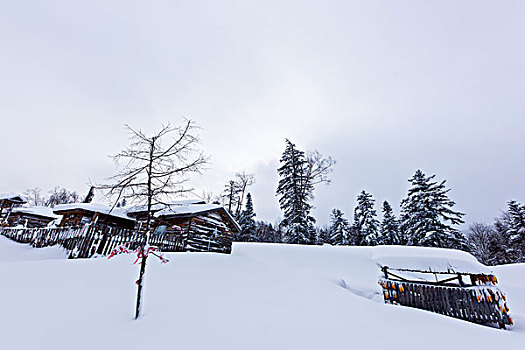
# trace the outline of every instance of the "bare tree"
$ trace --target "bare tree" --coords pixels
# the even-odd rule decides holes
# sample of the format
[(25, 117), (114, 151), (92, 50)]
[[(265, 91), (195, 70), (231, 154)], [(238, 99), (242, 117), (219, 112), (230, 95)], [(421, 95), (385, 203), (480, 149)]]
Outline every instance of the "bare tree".
[(315, 150), (307, 152), (306, 157), (306, 181), (312, 186), (322, 183), (330, 184), (331, 180), (327, 177), (333, 171), (333, 167), (336, 163), (335, 159), (331, 157), (325, 158), (321, 155), (319, 151)]
[(238, 201), (239, 203), (239, 196), (240, 190), (238, 186), (238, 183), (234, 180), (230, 180), (225, 186), (222, 196), (221, 196), (226, 205), (227, 203), (228, 212), (232, 214), (232, 208), (236, 208)]
[[(192, 191), (187, 185), (188, 175), (195, 172), (200, 173), (208, 159), (198, 147), (199, 142), (198, 133), (199, 128), (193, 121), (185, 119), (183, 125), (174, 128), (169, 124), (161, 126), (160, 130), (150, 135), (126, 125), (130, 136), (131, 144), (113, 158), (117, 165), (117, 174), (110, 178), (110, 184), (100, 185), (99, 188), (107, 190), (107, 195), (115, 200), (115, 205), (123, 199), (128, 203), (133, 204), (144, 205), (147, 212), (146, 222), (144, 227), (145, 235), (145, 245), (140, 248), (144, 253), (146, 247), (152, 220), (152, 206), (159, 204), (169, 205), (169, 201), (176, 196)], [(136, 311), (135, 317), (139, 318), (141, 309), (143, 278), (145, 270), (147, 255), (143, 254), (139, 276)]]
[(227, 207), (228, 211), (232, 214), (238, 219), (242, 209), (242, 205), (245, 197), (247, 188), (255, 183), (255, 178), (254, 176), (243, 171), (235, 175), (235, 179), (229, 181), (225, 186), (221, 197), (223, 204)]
[(39, 206), (44, 205), (46, 200), (41, 194), (41, 190), (38, 186), (33, 188), (27, 189), (23, 194), (24, 198), (28, 201), (29, 204), (35, 206)]
[(211, 191), (202, 191), (201, 195), (199, 196), (198, 194), (197, 196), (207, 203), (219, 203), (220, 199), (220, 196), (216, 195)]
[(238, 201), (235, 216), (238, 220), (242, 209), (242, 206), (246, 192), (247, 188), (255, 183), (255, 178), (253, 174), (248, 174), (244, 171), (236, 174), (236, 179), (235, 181), (237, 186), (238, 194)]
[(50, 194), (45, 203), (46, 206), (55, 207), (56, 205), (63, 204), (74, 203), (79, 201), (79, 194), (75, 191), (70, 191), (60, 186), (56, 186), (53, 190), (49, 191)]
[(481, 223), (474, 223), (469, 226), (467, 231), (467, 235), (472, 254), (481, 262), (484, 264), (489, 264), (491, 261), (491, 245), (494, 238), (496, 234), (495, 230), (493, 226)]

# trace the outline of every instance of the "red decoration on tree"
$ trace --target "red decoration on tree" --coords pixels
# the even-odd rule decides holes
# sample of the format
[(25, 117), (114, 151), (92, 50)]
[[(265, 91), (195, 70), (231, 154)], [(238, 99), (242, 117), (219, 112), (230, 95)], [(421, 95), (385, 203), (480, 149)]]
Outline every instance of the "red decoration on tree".
[(129, 250), (127, 245), (122, 245), (113, 249), (108, 257), (110, 259), (117, 255), (124, 254), (137, 253), (137, 258), (133, 264), (135, 264), (145, 257), (147, 257), (151, 254), (159, 259), (161, 263), (167, 263), (170, 261), (163, 256), (158, 247), (149, 246), (143, 250), (140, 247), (134, 250)]

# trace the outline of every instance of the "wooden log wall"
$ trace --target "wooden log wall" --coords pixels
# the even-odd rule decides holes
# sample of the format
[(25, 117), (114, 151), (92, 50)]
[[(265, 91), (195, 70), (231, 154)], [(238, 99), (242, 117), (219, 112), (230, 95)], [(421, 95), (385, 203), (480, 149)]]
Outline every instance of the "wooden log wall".
[(49, 223), (56, 219), (44, 217), (23, 213), (16, 212), (11, 214), (9, 218), (8, 217), (9, 226), (14, 227), (20, 225), (24, 225), (29, 228), (46, 227)]
[(187, 251), (203, 251), (216, 252), (230, 254), (232, 249), (233, 233), (219, 213), (215, 212), (210, 212), (192, 218), (189, 227), (189, 231), (185, 247)]
[(400, 305), (417, 308), (468, 321), (478, 323), (493, 323), (497, 324), (502, 328), (513, 323), (506, 301), (506, 296), (496, 287), (492, 285), (465, 287), (459, 287), (440, 286), (407, 282), (394, 281), (387, 279), (381, 279), (379, 282), (382, 288), (384, 301), (391, 304)]

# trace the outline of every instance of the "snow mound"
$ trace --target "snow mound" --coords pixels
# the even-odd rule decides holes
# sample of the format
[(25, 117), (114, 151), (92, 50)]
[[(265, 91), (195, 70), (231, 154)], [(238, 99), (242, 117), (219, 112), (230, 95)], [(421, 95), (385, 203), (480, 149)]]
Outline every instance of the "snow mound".
[(65, 250), (58, 246), (39, 248), (34, 248), (28, 245), (20, 244), (12, 241), (4, 236), (0, 236), (0, 263), (6, 263), (30, 261), (64, 259), (69, 258)]
[[(232, 255), (205, 253), (167, 253), (170, 263), (162, 264), (153, 257), (148, 259), (143, 307), (144, 317), (137, 321), (132, 320), (139, 265), (133, 265), (135, 256), (121, 255), (112, 259), (19, 261), (7, 264), (0, 262), (0, 278), (4, 287), (0, 291), (2, 348), (9, 349), (126, 349), (250, 349), (310, 349), (361, 348), (374, 350), (395, 349), (411, 350), (428, 349), (520, 349), (525, 341), (525, 330), (518, 325), (525, 322), (523, 309), (513, 309), (513, 304), (523, 305), (525, 265), (518, 265), (506, 270), (501, 278), (517, 325), (507, 332), (420, 310), (384, 304), (376, 295), (381, 291), (377, 283), (380, 272), (377, 260), (397, 253), (366, 247), (305, 246), (243, 243), (234, 245)], [(0, 242), (0, 258), (7, 253), (29, 258), (23, 250), (9, 252), (14, 246), (3, 238)]]
[(390, 269), (397, 270), (415, 270), (439, 272), (466, 273), (483, 274), (489, 274), (493, 272), (487, 267), (478, 262), (475, 257), (466, 252), (451, 249), (403, 246), (378, 246), (373, 248), (372, 255), (372, 259), (377, 262), (380, 266), (386, 266)]

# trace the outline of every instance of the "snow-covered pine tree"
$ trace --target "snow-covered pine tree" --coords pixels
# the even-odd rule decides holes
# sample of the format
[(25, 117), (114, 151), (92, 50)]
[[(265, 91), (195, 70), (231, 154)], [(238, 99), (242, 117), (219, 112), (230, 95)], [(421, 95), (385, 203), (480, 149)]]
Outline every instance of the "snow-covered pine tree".
[(317, 233), (316, 223), (316, 219), (311, 216), (309, 216), (307, 217), (308, 225), (308, 237), (309, 243), (307, 244), (311, 244), (315, 245), (318, 244)]
[(512, 252), (512, 255), (517, 257), (518, 261), (516, 262), (521, 262), (525, 261), (525, 206), (513, 200), (508, 202), (508, 210), (510, 221), (509, 219), (508, 233), (509, 241)]
[(462, 217), (466, 214), (452, 210), (455, 204), (455, 202), (448, 197), (448, 193), (450, 190), (445, 187), (446, 180), (444, 180), (432, 187), (435, 209), (437, 211), (441, 226), (441, 230), (427, 236), (424, 245), (436, 247), (442, 247), (468, 251), (469, 249), (468, 241), (465, 235), (453, 226), (464, 223)]
[(342, 211), (338, 209), (333, 209), (330, 216), (330, 228), (329, 230), (330, 236), (329, 240), (331, 244), (336, 245), (350, 245), (349, 228), (349, 224)]
[(408, 180), (412, 185), (408, 192), (407, 197), (401, 201), (401, 228), (407, 238), (407, 245), (417, 246), (422, 245), (425, 238), (428, 232), (436, 227), (436, 215), (433, 211), (432, 200), (430, 196), (431, 188), (430, 178), (427, 178), (421, 170), (417, 170), (413, 177)]
[(241, 228), (241, 231), (239, 235), (238, 240), (242, 242), (252, 242), (257, 241), (257, 230), (256, 223), (254, 219), (256, 215), (254, 211), (253, 206), (252, 197), (249, 192), (246, 197), (246, 205), (245, 210), (242, 211), (240, 215), (239, 224)]
[(392, 245), (401, 244), (401, 241), (399, 233), (399, 225), (398, 221), (395, 216), (391, 205), (386, 201), (383, 202), (382, 210), (383, 218), (381, 222), (380, 231), (377, 244)]
[(377, 245), (378, 225), (378, 221), (376, 218), (377, 214), (374, 205), (375, 201), (372, 196), (364, 190), (357, 196), (357, 205), (354, 211), (354, 227), (356, 232), (354, 244), (357, 245)]
[(435, 175), (427, 177), (421, 170), (417, 170), (413, 177), (408, 180), (412, 185), (408, 192), (407, 198), (403, 199), (401, 203), (401, 228), (408, 239), (407, 245), (439, 247), (461, 249), (467, 249), (467, 238), (452, 225), (458, 225), (464, 222), (462, 219), (463, 213), (452, 210), (452, 208), (456, 203), (447, 197), (450, 190), (445, 187), (446, 179), (438, 183), (434, 181)]
[(316, 244), (318, 245), (329, 244), (331, 243), (330, 236), (330, 232), (329, 227), (325, 226), (321, 226), (323, 227), (316, 227)]
[(284, 219), (281, 225), (284, 232), (284, 241), (288, 243), (303, 244), (311, 244), (311, 221), (309, 214), (311, 207), (309, 200), (312, 195), (313, 188), (312, 184), (307, 181), (305, 171), (307, 164), (304, 152), (297, 149), (296, 146), (287, 139), (285, 150), (280, 160), (282, 166), (277, 170), (281, 178), (278, 185), (277, 194), (280, 196), (279, 201), (280, 207), (284, 212)]

